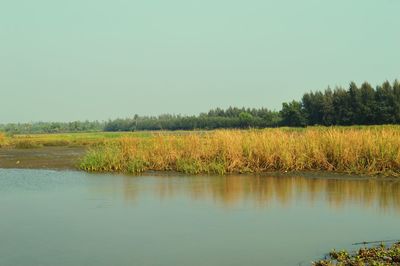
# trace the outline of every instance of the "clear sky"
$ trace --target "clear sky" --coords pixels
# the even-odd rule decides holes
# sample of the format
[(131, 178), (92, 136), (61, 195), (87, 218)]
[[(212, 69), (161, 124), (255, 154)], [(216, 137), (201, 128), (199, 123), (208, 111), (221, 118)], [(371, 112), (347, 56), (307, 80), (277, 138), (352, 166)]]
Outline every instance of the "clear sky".
[(132, 116), (133, 114), (152, 115), (167, 113), (195, 114), (216, 107), (240, 106), (280, 109), (282, 102), (300, 98), (304, 92), (339, 85), (346, 86), (352, 80), (358, 83), (367, 80), (375, 85), (387, 79), (391, 81), (400, 77), (400, 1), (396, 0), (236, 0), (75, 0), (3, 0), (0, 5), (0, 123), (9, 122), (90, 120)]

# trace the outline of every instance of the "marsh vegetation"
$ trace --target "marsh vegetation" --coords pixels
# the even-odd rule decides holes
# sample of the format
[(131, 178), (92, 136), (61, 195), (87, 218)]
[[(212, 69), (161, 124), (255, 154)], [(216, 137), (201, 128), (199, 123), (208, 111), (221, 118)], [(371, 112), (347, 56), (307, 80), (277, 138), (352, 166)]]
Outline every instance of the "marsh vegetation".
[(202, 173), (213, 174), (246, 173), (308, 171), (322, 171), (371, 175), (400, 176), (400, 126), (388, 126), (319, 127), (236, 130), (190, 131), (162, 131), (74, 133), (62, 134), (0, 135), (0, 147), (11, 149), (35, 149), (43, 147), (85, 147), (86, 153), (78, 167), (87, 171), (140, 173), (146, 171), (175, 171), (190, 174), (198, 174)]
[(398, 176), (400, 172), (400, 128), (396, 126), (382, 126), (380, 127), (343, 128), (330, 128), (318, 127), (303, 129), (283, 129), (247, 130), (220, 130), (209, 132), (178, 134), (154, 134), (146, 138), (141, 138), (130, 136), (108, 140), (92, 147), (81, 161), (80, 168), (89, 171), (104, 171), (138, 173), (150, 170), (157, 171), (174, 171), (192, 174), (206, 173), (211, 174), (244, 173), (256, 173), (274, 171), (324, 171), (373, 175), (387, 175)]

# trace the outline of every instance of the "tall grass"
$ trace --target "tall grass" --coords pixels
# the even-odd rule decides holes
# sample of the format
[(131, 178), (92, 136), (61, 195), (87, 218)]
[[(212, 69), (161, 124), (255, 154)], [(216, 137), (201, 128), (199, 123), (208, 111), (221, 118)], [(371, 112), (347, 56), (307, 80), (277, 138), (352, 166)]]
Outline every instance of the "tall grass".
[(0, 132), (0, 147), (2, 147), (6, 142), (6, 137), (4, 133)]
[(89, 171), (109, 171), (138, 173), (149, 170), (162, 171), (177, 171), (191, 174), (208, 173), (216, 174), (278, 171), (300, 171), (317, 170), (376, 175), (400, 175), (400, 128), (395, 126), (385, 127), (337, 128), (310, 128), (302, 130), (274, 129), (241, 131), (237, 130), (221, 130), (204, 133), (190, 133), (181, 135), (157, 134), (147, 138), (127, 137), (107, 141), (90, 149), (80, 164), (81, 169)]

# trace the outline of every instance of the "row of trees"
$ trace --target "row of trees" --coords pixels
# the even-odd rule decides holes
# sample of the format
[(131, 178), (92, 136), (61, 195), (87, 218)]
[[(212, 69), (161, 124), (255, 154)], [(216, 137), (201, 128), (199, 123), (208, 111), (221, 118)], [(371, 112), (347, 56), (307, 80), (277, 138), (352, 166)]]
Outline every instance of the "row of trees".
[(203, 113), (198, 116), (164, 115), (156, 117), (139, 116), (137, 115), (133, 118), (112, 120), (107, 122), (104, 128), (105, 131), (125, 131), (148, 130), (182, 130), (205, 129), (230, 128), (243, 128), (256, 127), (258, 128), (278, 126), (281, 119), (278, 112), (268, 110), (264, 108), (260, 109), (249, 109), (231, 107), (225, 110), (219, 108), (211, 110), (207, 113)]
[(329, 88), (324, 91), (317, 91), (304, 94), (301, 101), (293, 101), (289, 103), (284, 103), (280, 112), (282, 120), (280, 124), (290, 126), (323, 125), (329, 126), (332, 125), (359, 125), (400, 124), (400, 83), (396, 80), (392, 84), (387, 81), (375, 88), (365, 81), (359, 88), (353, 81), (347, 90), (343, 88), (337, 88), (333, 90)]
[(106, 123), (97, 121), (75, 121), (73, 122), (46, 122), (24, 123), (20, 123), (0, 124), (0, 130), (7, 133), (18, 134), (26, 134), (49, 133), (54, 133), (77, 132), (85, 132), (102, 131)]
[(175, 130), (229, 128), (245, 128), (252, 127), (256, 128), (286, 126), (292, 126), (303, 127), (309, 125), (368, 125), (391, 124), (400, 124), (400, 83), (396, 80), (392, 84), (387, 81), (375, 88), (365, 81), (359, 88), (355, 83), (351, 82), (348, 89), (338, 87), (333, 90), (329, 87), (323, 91), (305, 93), (300, 101), (294, 101), (282, 104), (282, 109), (278, 112), (269, 110), (265, 108), (255, 109), (231, 107), (225, 110), (219, 108), (211, 110), (207, 113), (203, 113), (198, 116), (177, 116), (165, 115), (157, 117), (136, 117), (132, 119), (119, 119), (107, 122), (104, 130), (110, 131), (127, 130)]
[(323, 91), (305, 93), (300, 101), (294, 101), (287, 103), (283, 103), (280, 111), (272, 111), (265, 108), (256, 109), (231, 107), (227, 109), (216, 108), (197, 116), (165, 115), (154, 117), (136, 115), (131, 118), (110, 120), (106, 122), (92, 122), (48, 123), (42, 122), (27, 124), (12, 124), (0, 125), (0, 131), (15, 133), (47, 133), (93, 131), (127, 131), (150, 130), (183, 130), (229, 128), (259, 128), (283, 126), (332, 125), (361, 125), (384, 124), (400, 124), (400, 83), (396, 80), (392, 84), (387, 81), (375, 88), (365, 81), (359, 88), (354, 82), (350, 83), (348, 90), (337, 86), (333, 91), (330, 87)]

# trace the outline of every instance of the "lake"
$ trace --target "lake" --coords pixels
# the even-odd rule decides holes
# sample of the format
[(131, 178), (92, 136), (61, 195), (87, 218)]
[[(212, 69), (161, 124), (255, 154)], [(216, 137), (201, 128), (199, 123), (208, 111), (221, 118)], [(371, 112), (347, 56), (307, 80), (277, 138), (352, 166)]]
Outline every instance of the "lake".
[(70, 171), (0, 169), (0, 266), (46, 266), (83, 265), (87, 266), (150, 265), (192, 266), (201, 265), (310, 265), (310, 261), (319, 259), (333, 248), (359, 248), (351, 244), (356, 242), (393, 239), (400, 239), (400, 180), (392, 180), (330, 177), (244, 176), (192, 176), (174, 175), (132, 176), (105, 174), (89, 174), (84, 172)]

